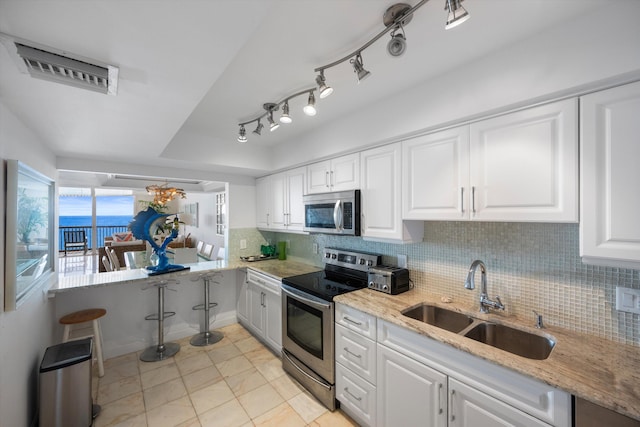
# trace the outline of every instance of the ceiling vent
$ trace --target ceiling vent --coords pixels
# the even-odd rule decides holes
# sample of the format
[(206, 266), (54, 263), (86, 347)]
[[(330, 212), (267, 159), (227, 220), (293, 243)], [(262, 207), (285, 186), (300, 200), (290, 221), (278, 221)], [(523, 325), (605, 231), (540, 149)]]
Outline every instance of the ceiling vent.
[(5, 34), (0, 34), (0, 39), (14, 57), (19, 57), (16, 61), (21, 71), (29, 73), (32, 77), (64, 84), (116, 96), (119, 68), (113, 66), (100, 64), (96, 61), (91, 61), (63, 52), (58, 53), (51, 49), (18, 39), (9, 37)]

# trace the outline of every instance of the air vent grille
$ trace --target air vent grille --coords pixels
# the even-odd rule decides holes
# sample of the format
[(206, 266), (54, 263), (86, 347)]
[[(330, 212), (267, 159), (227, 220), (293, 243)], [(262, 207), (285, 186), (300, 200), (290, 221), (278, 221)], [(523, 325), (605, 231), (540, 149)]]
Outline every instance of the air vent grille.
[(116, 95), (117, 91), (118, 68), (111, 66), (101, 66), (78, 60), (32, 47), (16, 42), (17, 53), (23, 60), (31, 77), (57, 82), (106, 94)]

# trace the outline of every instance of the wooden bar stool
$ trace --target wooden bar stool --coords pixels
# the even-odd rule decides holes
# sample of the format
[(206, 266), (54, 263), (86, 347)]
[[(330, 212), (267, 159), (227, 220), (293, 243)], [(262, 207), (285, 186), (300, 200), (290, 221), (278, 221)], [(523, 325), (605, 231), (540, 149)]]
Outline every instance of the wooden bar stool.
[(215, 276), (220, 273), (217, 272), (205, 273), (199, 275), (192, 279), (193, 282), (202, 279), (204, 284), (204, 303), (192, 307), (193, 310), (204, 310), (204, 326), (203, 331), (192, 337), (190, 344), (194, 346), (207, 346), (218, 342), (223, 339), (224, 336), (221, 332), (209, 330), (210, 318), (209, 312), (211, 308), (216, 307), (218, 303), (211, 302), (209, 297), (210, 293), (210, 283)]
[[(98, 319), (106, 315), (106, 310), (101, 308), (92, 308), (67, 314), (59, 319), (59, 323), (64, 325), (63, 342), (67, 342), (71, 340), (93, 336), (95, 343), (96, 353), (98, 364), (99, 374), (100, 378), (104, 376), (104, 368), (102, 348), (102, 336)], [(92, 322), (92, 327), (93, 333), (79, 337), (70, 338), (72, 327), (87, 323)]]

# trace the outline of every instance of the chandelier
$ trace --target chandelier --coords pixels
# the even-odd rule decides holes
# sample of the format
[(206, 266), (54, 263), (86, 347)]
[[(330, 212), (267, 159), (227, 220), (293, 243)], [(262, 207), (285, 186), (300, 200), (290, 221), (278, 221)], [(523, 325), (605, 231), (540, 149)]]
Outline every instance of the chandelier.
[(168, 182), (163, 185), (150, 185), (145, 188), (148, 193), (154, 197), (153, 202), (160, 205), (164, 205), (168, 202), (178, 197), (178, 196), (182, 199), (186, 199), (186, 194), (184, 190), (179, 188), (173, 187), (169, 187)]

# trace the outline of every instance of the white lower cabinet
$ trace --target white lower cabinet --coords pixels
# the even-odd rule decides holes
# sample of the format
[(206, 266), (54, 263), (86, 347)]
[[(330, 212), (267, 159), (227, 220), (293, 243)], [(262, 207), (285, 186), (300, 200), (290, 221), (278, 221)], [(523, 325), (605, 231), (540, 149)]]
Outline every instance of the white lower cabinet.
[(449, 378), (449, 427), (499, 427), (503, 426), (548, 427), (551, 425), (541, 421), (478, 390), (452, 378)]
[(238, 283), (238, 293), (237, 316), (240, 323), (247, 327), (251, 333), (270, 347), (276, 353), (280, 354), (282, 349), (282, 326), (281, 310), (280, 281), (248, 268), (245, 283)]
[[(570, 394), (442, 343), (336, 302), (336, 396), (343, 410), (363, 426), (395, 427), (400, 426), (458, 427), (463, 426), (483, 427), (506, 426), (541, 426), (570, 427), (572, 423)], [(378, 327), (376, 332), (371, 331), (372, 324)]]
[(447, 425), (447, 376), (427, 366), (382, 345), (378, 344), (378, 377), (377, 416), (379, 426), (416, 426), (421, 425), (437, 427), (443, 427)]

